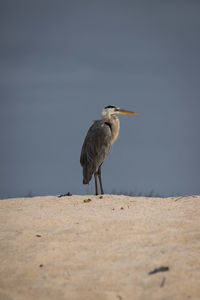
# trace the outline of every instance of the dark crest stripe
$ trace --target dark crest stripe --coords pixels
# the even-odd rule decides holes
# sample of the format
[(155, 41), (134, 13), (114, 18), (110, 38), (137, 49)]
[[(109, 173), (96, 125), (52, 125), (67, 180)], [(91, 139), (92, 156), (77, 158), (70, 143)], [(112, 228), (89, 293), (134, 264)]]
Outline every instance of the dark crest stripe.
[(106, 106), (105, 109), (110, 108), (116, 108), (116, 106), (108, 105), (110, 106)]

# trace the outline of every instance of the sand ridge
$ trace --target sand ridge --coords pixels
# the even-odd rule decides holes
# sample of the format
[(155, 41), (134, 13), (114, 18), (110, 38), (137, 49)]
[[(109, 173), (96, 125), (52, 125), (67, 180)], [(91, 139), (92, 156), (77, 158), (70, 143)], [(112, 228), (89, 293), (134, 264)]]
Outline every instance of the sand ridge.
[[(157, 299), (200, 299), (200, 196), (194, 196), (167, 198), (134, 197), (119, 195), (104, 195), (103, 197), (87, 195), (82, 196), (74, 195), (59, 198), (55, 196), (47, 196), (28, 198), (20, 198), (0, 200), (0, 299), (75, 299), (142, 299), (146, 300)], [(149, 273), (158, 269), (158, 271), (150, 275)], [(162, 267), (169, 269), (161, 272)]]

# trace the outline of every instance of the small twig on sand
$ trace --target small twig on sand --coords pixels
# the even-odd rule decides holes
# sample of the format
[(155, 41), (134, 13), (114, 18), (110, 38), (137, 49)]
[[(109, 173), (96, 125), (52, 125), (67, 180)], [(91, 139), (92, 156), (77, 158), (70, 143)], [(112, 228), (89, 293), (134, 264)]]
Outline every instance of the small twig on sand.
[(159, 268), (157, 268), (152, 271), (151, 271), (147, 274), (149, 275), (155, 274), (159, 272), (164, 272), (169, 271), (169, 267), (167, 266), (162, 266)]
[(185, 197), (186, 196), (181, 196), (177, 198), (176, 197), (175, 202)]
[[(175, 199), (175, 202), (183, 198), (187, 197), (194, 198), (199, 197), (196, 195), (192, 195), (190, 196), (181, 196)], [(188, 200), (188, 199), (187, 198), (187, 200)]]
[(163, 279), (160, 285), (160, 287), (163, 287), (165, 283), (166, 279), (164, 276)]

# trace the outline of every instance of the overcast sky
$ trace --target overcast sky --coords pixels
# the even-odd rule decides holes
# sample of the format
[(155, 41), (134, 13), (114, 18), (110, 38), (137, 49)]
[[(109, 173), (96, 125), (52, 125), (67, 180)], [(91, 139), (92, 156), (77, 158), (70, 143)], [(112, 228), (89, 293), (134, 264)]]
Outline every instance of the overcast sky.
[(152, 190), (162, 196), (194, 194), (200, 194), (200, 16), (200, 1), (193, 0), (155, 1), (116, 1), (36, 0), (5, 0), (1, 2), (0, 19), (0, 198), (24, 196), (30, 193), (37, 195), (59, 194), (69, 192), (76, 194), (94, 193), (94, 181), (88, 186), (82, 185), (82, 171), (79, 161), (81, 147), (86, 133), (93, 120), (101, 118), (101, 112), (104, 106), (112, 105), (139, 112), (138, 116), (120, 116), (121, 127), (120, 134), (102, 168), (104, 188), (106, 193), (119, 192), (148, 193)]

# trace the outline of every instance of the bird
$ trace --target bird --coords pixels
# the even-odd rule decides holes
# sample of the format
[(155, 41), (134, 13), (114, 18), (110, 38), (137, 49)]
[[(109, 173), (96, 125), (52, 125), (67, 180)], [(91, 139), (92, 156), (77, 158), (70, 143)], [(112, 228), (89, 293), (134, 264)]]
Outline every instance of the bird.
[(105, 194), (104, 193), (101, 176), (101, 167), (105, 159), (109, 153), (111, 146), (116, 140), (119, 134), (120, 126), (119, 117), (116, 115), (123, 114), (137, 115), (138, 113), (122, 109), (112, 105), (110, 105), (105, 107), (102, 111), (102, 120), (95, 120), (89, 129), (84, 140), (81, 151), (80, 158), (80, 163), (83, 169), (83, 184), (89, 184), (92, 178), (93, 173), (94, 174), (95, 184), (95, 194), (98, 195), (98, 186), (97, 177), (99, 180), (101, 194)]

